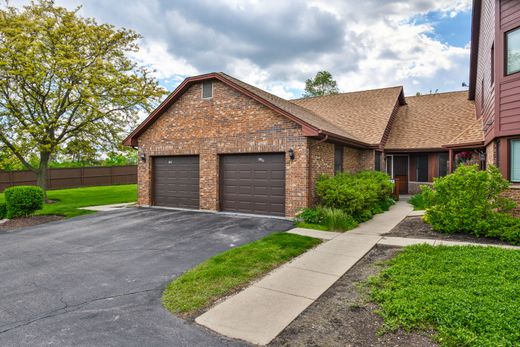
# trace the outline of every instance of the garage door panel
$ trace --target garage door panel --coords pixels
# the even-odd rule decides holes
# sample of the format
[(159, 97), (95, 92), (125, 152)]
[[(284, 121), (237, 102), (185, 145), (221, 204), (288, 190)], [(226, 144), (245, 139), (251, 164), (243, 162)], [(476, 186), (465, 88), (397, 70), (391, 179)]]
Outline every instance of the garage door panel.
[(225, 155), (221, 156), (220, 165), (220, 202), (221, 210), (225, 211), (264, 214), (285, 216), (285, 153), (264, 153), (262, 154), (247, 154)]
[(153, 158), (153, 195), (154, 205), (169, 207), (188, 208), (199, 209), (199, 160), (198, 156), (173, 156), (171, 157), (157, 157)]

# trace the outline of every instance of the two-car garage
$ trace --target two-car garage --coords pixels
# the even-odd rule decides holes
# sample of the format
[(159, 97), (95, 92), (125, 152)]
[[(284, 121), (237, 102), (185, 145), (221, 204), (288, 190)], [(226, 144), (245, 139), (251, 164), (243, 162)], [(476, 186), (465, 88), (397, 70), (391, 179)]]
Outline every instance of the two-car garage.
[[(259, 153), (257, 154), (227, 154), (219, 156), (219, 205), (221, 211), (283, 216), (285, 215), (285, 153)], [(153, 158), (152, 173), (153, 180), (152, 199), (154, 205), (168, 207), (198, 209), (200, 205), (200, 171), (199, 156), (164, 156)]]

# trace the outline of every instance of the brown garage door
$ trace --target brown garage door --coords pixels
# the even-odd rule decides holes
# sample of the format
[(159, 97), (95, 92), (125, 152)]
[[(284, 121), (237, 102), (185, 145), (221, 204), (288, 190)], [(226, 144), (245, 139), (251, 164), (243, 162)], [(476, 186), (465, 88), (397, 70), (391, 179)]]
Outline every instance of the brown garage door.
[(285, 155), (282, 153), (266, 153), (264, 154), (248, 154), (226, 155), (221, 156), (220, 163), (220, 207), (222, 211), (285, 216)]
[(153, 204), (159, 206), (198, 209), (199, 207), (199, 156), (173, 156), (169, 157), (153, 157)]

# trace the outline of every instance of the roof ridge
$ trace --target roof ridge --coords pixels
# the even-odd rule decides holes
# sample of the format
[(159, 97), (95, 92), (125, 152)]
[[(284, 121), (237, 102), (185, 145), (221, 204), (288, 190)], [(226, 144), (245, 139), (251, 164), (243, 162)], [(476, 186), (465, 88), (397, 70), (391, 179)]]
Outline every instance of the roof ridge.
[(407, 98), (416, 98), (432, 96), (450, 94), (469, 92), (466, 90), (458, 90), (456, 91), (450, 91), (434, 93), (417, 95), (413, 95), (405, 96)]
[(288, 100), (290, 102), (299, 100), (310, 99), (321, 98), (330, 97), (334, 97), (343, 95), (359, 93), (375, 91), (391, 89), (403, 88), (404, 91), (404, 87), (402, 85), (398, 85), (396, 86), (386, 87), (380, 88), (376, 88), (360, 90), (347, 92), (342, 92), (334, 94), (323, 95), (315, 96), (302, 97)]

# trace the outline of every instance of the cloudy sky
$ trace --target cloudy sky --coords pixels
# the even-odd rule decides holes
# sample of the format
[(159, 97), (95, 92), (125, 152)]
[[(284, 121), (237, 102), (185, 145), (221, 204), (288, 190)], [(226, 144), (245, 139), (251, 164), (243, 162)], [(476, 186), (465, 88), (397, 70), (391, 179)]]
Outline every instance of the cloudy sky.
[[(81, 15), (94, 17), (99, 21), (133, 29), (142, 34), (141, 50), (135, 58), (154, 69), (162, 85), (172, 91), (186, 76), (215, 71), (222, 71), (286, 98), (301, 97), (305, 80), (320, 70), (329, 70), (338, 82), (341, 92), (398, 85), (404, 85), (407, 96), (418, 92), (462, 90), (461, 83), (468, 82), (471, 0), (260, 0), (55, 0), (59, 4), (71, 8), (82, 4)], [(19, 0), (11, 3), (19, 4), (25, 1)]]

